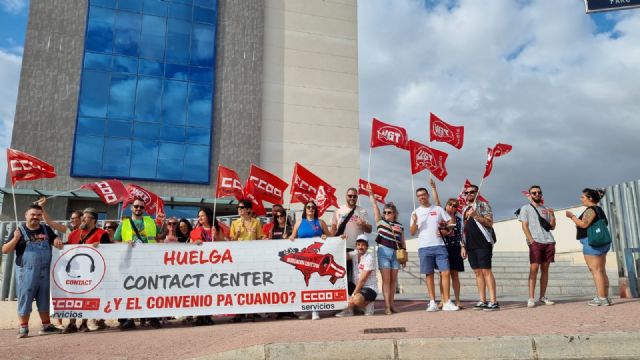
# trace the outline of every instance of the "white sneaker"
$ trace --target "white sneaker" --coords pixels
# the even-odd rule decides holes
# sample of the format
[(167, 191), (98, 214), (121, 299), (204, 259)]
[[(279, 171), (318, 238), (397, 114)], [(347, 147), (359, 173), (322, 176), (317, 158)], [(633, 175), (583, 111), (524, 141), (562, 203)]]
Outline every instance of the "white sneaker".
[(375, 307), (375, 302), (370, 302), (370, 303), (366, 305), (364, 313), (365, 316), (369, 316), (374, 315)]
[(438, 307), (436, 302), (433, 300), (431, 300), (426, 310), (428, 312), (434, 312), (438, 311)]
[(353, 316), (353, 311), (351, 308), (347, 308), (335, 314), (335, 316), (340, 318), (343, 317), (348, 317)]
[(313, 311), (312, 314), (312, 320), (319, 320), (320, 318), (319, 312), (317, 311)]
[(450, 300), (445, 303), (444, 304), (442, 309), (445, 311), (458, 311), (459, 309), (460, 308), (456, 305)]
[(543, 297), (541, 297), (538, 301), (546, 305), (554, 305), (555, 303), (556, 302), (552, 301), (545, 296)]
[(529, 308), (533, 308), (537, 305), (535, 305), (535, 300), (533, 298), (529, 298), (527, 302), (527, 307)]

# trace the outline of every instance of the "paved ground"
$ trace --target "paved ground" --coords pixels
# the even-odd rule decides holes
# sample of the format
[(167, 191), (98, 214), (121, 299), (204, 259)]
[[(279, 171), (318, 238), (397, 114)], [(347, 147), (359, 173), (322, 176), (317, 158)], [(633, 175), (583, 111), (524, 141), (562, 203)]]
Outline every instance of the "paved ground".
[[(28, 359), (109, 359), (113, 358), (142, 359), (186, 359), (266, 343), (289, 343), (327, 341), (385, 339), (424, 339), (440, 337), (463, 337), (596, 334), (623, 332), (640, 333), (640, 299), (615, 299), (615, 306), (595, 308), (586, 306), (584, 299), (574, 300), (562, 300), (553, 306), (540, 306), (530, 310), (521, 302), (502, 302), (502, 310), (495, 312), (482, 312), (466, 309), (456, 312), (426, 313), (424, 301), (406, 300), (398, 303), (401, 313), (388, 316), (382, 314), (370, 317), (360, 316), (339, 319), (325, 315), (320, 321), (302, 320), (263, 320), (236, 324), (222, 318), (215, 326), (191, 327), (175, 321), (158, 330), (144, 328), (123, 332), (113, 329), (100, 332), (67, 335), (33, 336), (26, 339), (15, 339), (16, 330), (0, 330), (0, 359)], [(364, 328), (405, 327), (406, 333), (364, 334)], [(381, 313), (382, 302), (378, 302), (376, 311)], [(33, 327), (30, 332), (37, 335), (37, 328)], [(465, 303), (468, 308), (473, 303)]]

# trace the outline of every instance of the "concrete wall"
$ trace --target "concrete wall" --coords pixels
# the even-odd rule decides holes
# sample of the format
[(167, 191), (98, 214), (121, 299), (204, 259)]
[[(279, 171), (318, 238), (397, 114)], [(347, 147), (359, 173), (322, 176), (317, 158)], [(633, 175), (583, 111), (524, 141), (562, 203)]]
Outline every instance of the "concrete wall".
[(342, 202), (347, 187), (355, 186), (359, 177), (359, 146), (357, 40), (357, 0), (266, 0), (265, 10), (263, 119), (260, 164), (290, 182), (293, 166), (298, 162), (336, 187), (339, 201)]

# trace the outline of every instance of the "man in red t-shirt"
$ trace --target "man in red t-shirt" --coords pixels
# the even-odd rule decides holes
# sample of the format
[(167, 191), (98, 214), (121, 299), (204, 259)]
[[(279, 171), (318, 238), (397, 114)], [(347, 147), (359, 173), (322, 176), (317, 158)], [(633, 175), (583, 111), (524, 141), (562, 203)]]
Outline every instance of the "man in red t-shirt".
[[(96, 227), (98, 216), (94, 209), (89, 208), (84, 210), (81, 219), (81, 223), (78, 229), (72, 231), (69, 235), (67, 245), (82, 244), (91, 244), (95, 247), (97, 247), (99, 243), (106, 244), (110, 243), (109, 236), (106, 231)], [(88, 332), (90, 331), (87, 324), (88, 320), (87, 319), (83, 319), (79, 328), (76, 325), (76, 319), (70, 319), (69, 324), (64, 328), (63, 333), (66, 334), (73, 333), (78, 331), (83, 332)], [(96, 324), (99, 330), (106, 328), (106, 324), (104, 324), (104, 320), (97, 320)]]

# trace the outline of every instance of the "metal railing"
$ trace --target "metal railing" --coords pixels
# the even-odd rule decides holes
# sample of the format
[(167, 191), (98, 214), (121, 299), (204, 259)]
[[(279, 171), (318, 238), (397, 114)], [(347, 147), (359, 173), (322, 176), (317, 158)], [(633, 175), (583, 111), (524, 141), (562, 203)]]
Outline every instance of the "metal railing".
[(639, 297), (637, 277), (639, 261), (637, 257), (640, 252), (640, 180), (635, 180), (611, 186), (605, 189), (605, 195), (601, 202), (601, 205), (606, 214), (609, 221), (609, 228), (612, 235), (613, 249), (615, 251), (618, 265), (619, 276), (628, 278), (630, 289), (633, 297)]

